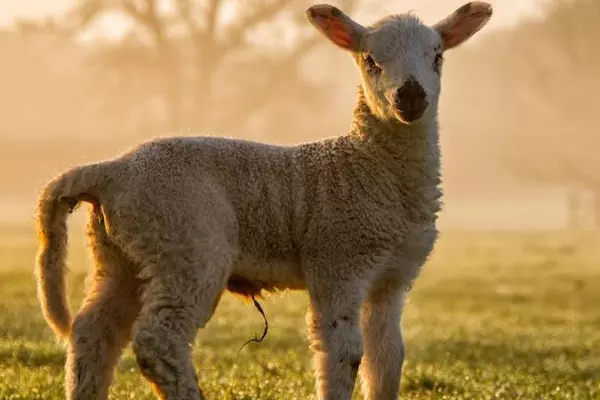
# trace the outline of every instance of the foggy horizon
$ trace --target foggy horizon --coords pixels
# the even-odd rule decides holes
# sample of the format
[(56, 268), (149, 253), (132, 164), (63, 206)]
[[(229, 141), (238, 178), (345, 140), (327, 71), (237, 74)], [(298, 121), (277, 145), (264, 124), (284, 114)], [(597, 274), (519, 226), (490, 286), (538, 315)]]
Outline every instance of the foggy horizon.
[[(36, 21), (0, 28), (0, 49), (9, 56), (0, 68), (4, 93), (0, 103), (7, 110), (0, 124), (0, 152), (4, 170), (0, 192), (0, 220), (31, 220), (36, 194), (45, 181), (68, 166), (114, 157), (140, 142), (159, 135), (171, 134), (227, 136), (283, 144), (296, 144), (345, 133), (350, 125), (358, 76), (350, 57), (319, 38), (315, 39), (302, 14), (309, 1), (284, 6), (272, 15), (279, 17), (250, 29), (232, 53), (222, 57), (217, 53), (240, 17), (221, 1), (229, 20), (216, 33), (215, 51), (207, 57), (193, 58), (203, 50), (188, 41), (185, 24), (173, 25), (172, 48), (177, 54), (177, 72), (168, 72), (168, 63), (153, 58), (154, 49), (144, 28), (134, 23), (126, 36), (108, 43), (91, 38), (84, 46), (61, 37), (61, 31), (50, 32), (41, 21), (36, 29)], [(593, 226), (593, 185), (560, 163), (589, 163), (580, 149), (566, 145), (573, 124), (552, 110), (564, 108), (561, 102), (582, 96), (599, 80), (590, 63), (596, 58), (586, 56), (588, 43), (580, 40), (577, 50), (567, 46), (576, 39), (558, 40), (555, 35), (562, 29), (565, 35), (587, 35), (578, 25), (560, 24), (561, 14), (551, 12), (561, 1), (495, 2), (495, 17), (477, 40), (447, 54), (442, 81), (440, 113), (445, 205), (440, 217), (441, 229), (562, 229), (575, 223), (582, 227)], [(66, 1), (48, 8), (33, 1), (0, 5), (0, 21), (54, 10), (59, 18), (63, 5), (73, 13), (74, 2)], [(431, 24), (463, 2), (436, 1), (404, 3), (401, 8), (414, 10)], [(351, 14), (366, 24), (386, 12), (402, 12), (397, 5), (357, 2)], [(566, 74), (568, 57), (584, 57), (572, 67), (581, 68), (582, 83), (567, 82), (560, 100), (552, 86), (543, 86), (544, 75), (554, 83)], [(300, 32), (297, 40), (284, 44), (285, 29)], [(75, 32), (84, 32), (105, 16), (102, 12)], [(594, 130), (593, 121), (582, 117), (579, 129)], [(568, 19), (586, 18), (574, 5)], [(218, 68), (203, 62), (219, 56)], [(288, 120), (296, 121), (283, 132), (280, 127)], [(32, 152), (33, 161), (24, 162), (26, 152)], [(13, 176), (11, 166), (19, 168), (19, 178)], [(528, 39), (534, 52), (529, 63)], [(254, 100), (253, 92), (260, 93), (260, 101)], [(543, 34), (526, 32), (549, 32), (546, 41)], [(564, 155), (556, 158), (562, 146)]]

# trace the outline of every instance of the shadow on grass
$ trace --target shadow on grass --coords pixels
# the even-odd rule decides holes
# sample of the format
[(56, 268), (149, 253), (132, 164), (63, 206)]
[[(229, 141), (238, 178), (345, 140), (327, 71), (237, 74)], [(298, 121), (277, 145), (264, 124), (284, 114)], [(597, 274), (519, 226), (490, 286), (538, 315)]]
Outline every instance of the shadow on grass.
[[(453, 369), (459, 364), (464, 374), (469, 373), (474, 376), (483, 371), (489, 370), (499, 374), (507, 373), (525, 376), (535, 376), (542, 377), (548, 380), (568, 380), (572, 382), (585, 382), (592, 380), (596, 381), (600, 380), (600, 355), (594, 354), (591, 348), (578, 345), (577, 346), (565, 344), (545, 345), (520, 338), (507, 338), (501, 343), (483, 343), (475, 341), (447, 339), (429, 342), (423, 346), (415, 345), (408, 348), (407, 360), (412, 364), (421, 364), (435, 366), (439, 369)], [(424, 377), (420, 381), (411, 383), (423, 389), (433, 388), (438, 384), (444, 385), (444, 382), (430, 382), (428, 377)]]
[(63, 368), (65, 363), (65, 354), (64, 350), (58, 347), (49, 347), (38, 348), (37, 347), (21, 344), (16, 346), (8, 348), (0, 348), (0, 365), (8, 365), (12, 366), (19, 365), (29, 367), (39, 367), (48, 366), (52, 367)]
[(402, 392), (407, 393), (427, 393), (436, 392), (449, 393), (453, 395), (463, 395), (465, 392), (463, 386), (455, 383), (447, 379), (424, 372), (421, 372), (415, 376), (411, 375), (404, 377), (402, 383)]

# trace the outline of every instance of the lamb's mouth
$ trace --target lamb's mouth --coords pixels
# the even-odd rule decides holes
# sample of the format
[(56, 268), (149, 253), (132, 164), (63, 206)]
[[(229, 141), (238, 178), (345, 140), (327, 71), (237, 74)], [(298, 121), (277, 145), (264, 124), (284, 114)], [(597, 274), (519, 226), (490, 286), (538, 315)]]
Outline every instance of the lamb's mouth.
[(414, 109), (404, 111), (394, 108), (394, 114), (402, 123), (409, 124), (413, 123), (417, 121), (426, 113), (427, 107), (420, 109)]

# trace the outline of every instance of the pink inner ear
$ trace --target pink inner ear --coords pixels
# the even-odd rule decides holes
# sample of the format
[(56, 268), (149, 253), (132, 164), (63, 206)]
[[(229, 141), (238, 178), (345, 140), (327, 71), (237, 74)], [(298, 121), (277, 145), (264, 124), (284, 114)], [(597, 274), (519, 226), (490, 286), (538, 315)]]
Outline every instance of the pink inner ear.
[(319, 15), (315, 15), (313, 19), (321, 28), (328, 38), (338, 45), (345, 48), (349, 48), (352, 43), (352, 37), (348, 29), (342, 21), (337, 18), (330, 16)]
[(492, 8), (488, 3), (472, 2), (460, 8), (447, 19), (438, 25), (438, 30), (442, 37), (444, 42), (444, 46), (446, 49), (454, 47), (462, 43), (482, 28), (492, 15)]

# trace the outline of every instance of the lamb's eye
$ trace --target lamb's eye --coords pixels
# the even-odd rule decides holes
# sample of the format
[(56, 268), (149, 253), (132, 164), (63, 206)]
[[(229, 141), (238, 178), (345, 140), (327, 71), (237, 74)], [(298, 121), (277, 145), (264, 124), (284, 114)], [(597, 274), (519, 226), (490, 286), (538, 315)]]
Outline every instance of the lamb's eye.
[(441, 53), (437, 53), (435, 56), (434, 61), (433, 68), (436, 73), (440, 74), (442, 65), (443, 63), (443, 56)]
[(380, 72), (382, 70), (381, 69), (373, 59), (371, 55), (367, 53), (364, 56), (364, 61), (368, 71), (375, 74)]

